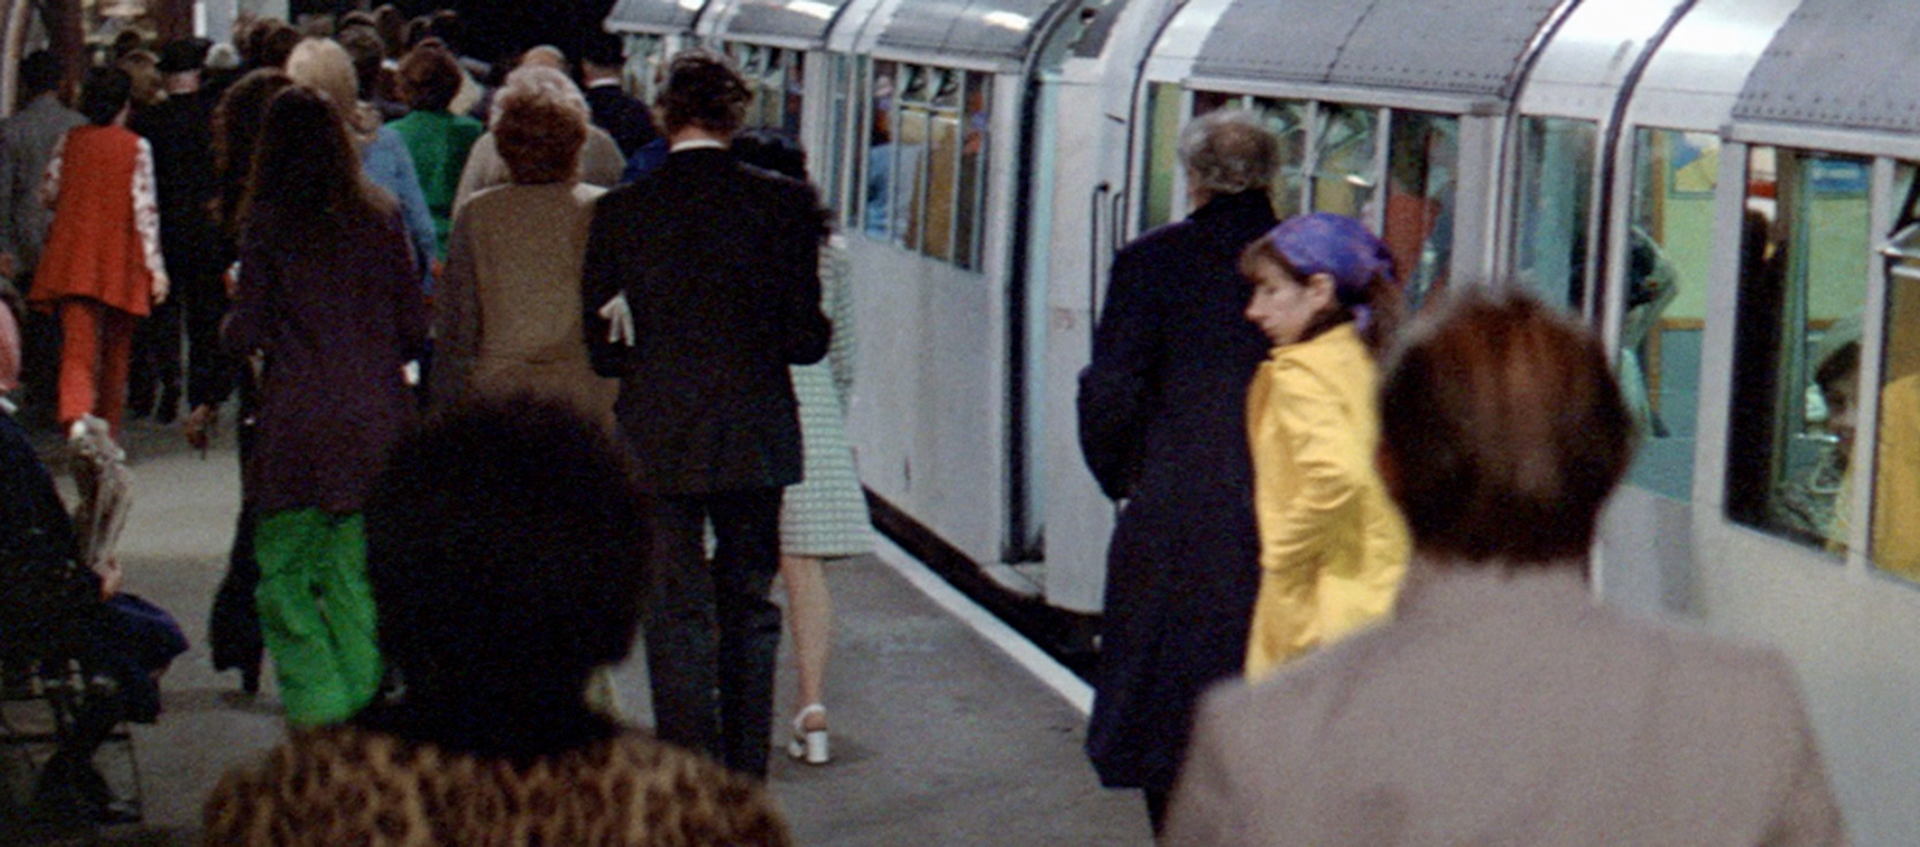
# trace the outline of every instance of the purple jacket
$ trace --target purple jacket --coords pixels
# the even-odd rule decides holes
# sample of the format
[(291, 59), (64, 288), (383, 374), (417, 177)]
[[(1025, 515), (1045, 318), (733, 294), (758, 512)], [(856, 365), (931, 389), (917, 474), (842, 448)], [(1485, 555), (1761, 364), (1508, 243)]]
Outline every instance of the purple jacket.
[(405, 231), (397, 217), (356, 219), (342, 216), (335, 231), (324, 235), (269, 218), (253, 222), (243, 237), (238, 295), (222, 327), (223, 344), (236, 355), (263, 350), (266, 360), (257, 412), (258, 438), (242, 472), (248, 497), (259, 515), (299, 508), (318, 508), (336, 514), (358, 512), (389, 447), (418, 420), (417, 404), (401, 375), (402, 364), (423, 354), (427, 337), (426, 312)]

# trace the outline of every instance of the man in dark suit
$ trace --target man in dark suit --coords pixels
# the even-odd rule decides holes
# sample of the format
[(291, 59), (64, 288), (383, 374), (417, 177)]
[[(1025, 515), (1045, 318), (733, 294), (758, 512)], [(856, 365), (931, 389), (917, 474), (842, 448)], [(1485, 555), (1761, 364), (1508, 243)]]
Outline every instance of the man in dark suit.
[[(658, 737), (710, 754), (739, 772), (765, 777), (781, 612), (766, 596), (778, 565), (778, 517), (782, 488), (801, 479), (801, 442), (788, 365), (818, 361), (826, 352), (831, 327), (821, 311), (816, 252), (824, 225), (813, 190), (801, 183), (741, 165), (727, 147), (743, 121), (751, 90), (722, 57), (701, 51), (675, 57), (659, 105), (672, 149), (664, 165), (599, 200), (591, 226), (583, 276), (586, 336), (596, 372), (622, 379), (615, 415), (637, 455), (641, 487), (655, 498), (651, 520), (654, 576), (644, 623)], [(710, 521), (718, 544), (710, 566), (703, 550), (703, 525)]]
[(627, 94), (621, 87), (621, 73), (625, 58), (619, 37), (602, 31), (587, 38), (582, 47), (581, 63), (581, 84), (590, 109), (592, 123), (607, 132), (618, 145), (623, 157), (630, 159), (638, 149), (659, 137), (647, 106), (638, 99)]

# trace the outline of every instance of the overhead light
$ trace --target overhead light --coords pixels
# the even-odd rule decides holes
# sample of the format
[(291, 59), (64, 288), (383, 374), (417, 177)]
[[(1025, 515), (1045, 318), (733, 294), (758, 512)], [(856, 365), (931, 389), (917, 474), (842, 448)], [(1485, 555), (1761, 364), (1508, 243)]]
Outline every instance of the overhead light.
[(1031, 27), (1032, 21), (1029, 17), (1006, 11), (994, 11), (983, 15), (983, 21), (990, 25), (1018, 32), (1027, 32)]
[(789, 0), (784, 6), (787, 10), (822, 20), (830, 20), (837, 10), (835, 6), (816, 0)]
[(698, 12), (703, 9), (706, 0), (677, 0), (677, 4), (681, 9), (692, 12)]

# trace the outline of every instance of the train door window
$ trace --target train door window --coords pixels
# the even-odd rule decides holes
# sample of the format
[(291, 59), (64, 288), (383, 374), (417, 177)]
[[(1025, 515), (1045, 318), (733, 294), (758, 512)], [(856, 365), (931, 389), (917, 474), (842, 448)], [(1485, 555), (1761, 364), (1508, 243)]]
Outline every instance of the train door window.
[(1279, 138), (1279, 166), (1270, 191), (1276, 215), (1284, 219), (1301, 213), (1307, 180), (1306, 174), (1311, 103), (1260, 98), (1253, 101), (1252, 108)]
[(1895, 236), (1888, 252), (1884, 350), (1875, 439), (1869, 560), (1881, 572), (1910, 581), (1920, 581), (1920, 477), (1920, 223), (1920, 198), (1914, 188), (1915, 168), (1903, 165), (1899, 170), (1899, 194), (1908, 204), (1899, 217), (1905, 225)]
[(896, 210), (892, 201), (896, 192), (896, 122), (898, 107), (898, 87), (903, 84), (906, 66), (890, 61), (875, 61), (872, 66), (868, 114), (869, 138), (865, 160), (862, 210), (863, 232), (879, 240), (893, 237)]
[(1397, 110), (1390, 115), (1389, 146), (1383, 232), (1405, 283), (1409, 307), (1416, 309), (1429, 293), (1445, 286), (1451, 255), (1459, 127), (1455, 117)]
[(1870, 243), (1869, 161), (1758, 145), (1749, 151), (1742, 237), (1731, 425), (1728, 443), (1727, 511), (1729, 519), (1839, 554), (1849, 542), (1848, 472), (1855, 429), (1863, 315)]
[(929, 69), (926, 189), (919, 229), (922, 253), (934, 258), (951, 261), (959, 166), (960, 117), (958, 108), (962, 74), (951, 70)]
[(980, 72), (966, 72), (960, 116), (962, 120), (953, 259), (956, 266), (971, 270), (978, 269), (985, 229), (984, 188), (988, 174), (992, 87), (992, 75)]
[(1714, 197), (1718, 175), (1719, 141), (1714, 134), (1642, 128), (1636, 132), (1633, 202), (1623, 274), (1624, 302), (1619, 339), (1619, 379), (1642, 440), (1630, 478), (1634, 484), (1673, 499), (1688, 500), (1691, 494), (1702, 331), (1713, 234)]
[(1147, 230), (1169, 223), (1173, 215), (1179, 165), (1178, 158), (1178, 138), (1182, 127), (1181, 112), (1182, 90), (1176, 83), (1155, 83), (1148, 88), (1145, 154), (1146, 185), (1142, 202), (1142, 229)]
[(1375, 108), (1340, 105), (1324, 105), (1316, 115), (1316, 143), (1312, 190), (1312, 211), (1336, 213), (1367, 220), (1366, 206), (1372, 200), (1376, 186), (1378, 133), (1381, 111)]
[(842, 55), (831, 56), (831, 75), (829, 89), (829, 116), (825, 126), (828, 133), (825, 149), (814, 156), (815, 178), (821, 181), (822, 199), (831, 209), (836, 224), (841, 228), (848, 226), (848, 212), (852, 207), (847, 194), (849, 164), (845, 155), (850, 135), (857, 135), (857, 118), (848, 108), (853, 95), (852, 58)]
[(1592, 211), (1592, 181), (1598, 130), (1594, 122), (1559, 118), (1529, 117), (1522, 119), (1519, 129), (1521, 148), (1512, 261), (1518, 283), (1546, 301), (1573, 312), (1584, 311), (1587, 292), (1587, 240)]

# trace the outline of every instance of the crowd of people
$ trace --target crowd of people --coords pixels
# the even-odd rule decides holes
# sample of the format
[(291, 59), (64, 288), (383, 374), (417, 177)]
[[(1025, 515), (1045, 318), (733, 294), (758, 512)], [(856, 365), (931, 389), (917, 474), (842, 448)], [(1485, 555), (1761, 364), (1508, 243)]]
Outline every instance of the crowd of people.
[[(534, 46), (495, 76), (462, 54), (452, 16), (407, 23), (388, 7), (306, 35), (279, 21), (248, 21), (229, 43), (122, 44), (82, 82), (76, 114), (62, 105), (59, 63), (40, 53), (23, 63), (24, 107), (0, 127), (0, 262), (22, 294), (0, 307), (0, 388), (23, 365), (26, 398), (73, 438), (143, 415), (170, 422), (186, 399), (185, 437), (203, 447), (237, 393), (243, 491), (233, 552), (210, 625), (214, 660), (254, 692), (269, 656), (290, 736), (258, 763), (227, 774), (205, 806), (209, 844), (516, 843), (786, 844), (786, 828), (761, 787), (776, 745), (811, 765), (831, 761), (824, 682), (832, 621), (822, 562), (872, 549), (845, 421), (854, 379), (850, 272), (794, 140), (743, 126), (753, 90), (724, 56), (696, 49), (673, 57), (651, 105), (624, 94), (619, 39), (587, 37), (577, 66), (556, 47)], [(1112, 541), (1102, 647), (1086, 751), (1105, 785), (1143, 789), (1153, 829), (1170, 843), (1840, 843), (1841, 823), (1790, 672), (1777, 654), (1633, 622), (1588, 603), (1586, 560), (1599, 510), (1628, 464), (1633, 415), (1592, 334), (1528, 298), (1463, 287), (1406, 316), (1393, 251), (1356, 219), (1327, 214), (1274, 218), (1279, 141), (1254, 114), (1224, 109), (1191, 121), (1178, 144), (1193, 212), (1120, 251), (1078, 401), (1087, 466), (1121, 509)], [(46, 525), (65, 513), (16, 422), (0, 415), (5, 565), (58, 588), (65, 621), (91, 621), (85, 649), (146, 680), (184, 647), (151, 628)], [(800, 686), (791, 738), (775, 742), (776, 575), (786, 590)], [(654, 728), (628, 726), (602, 672), (625, 658), (644, 632)], [(106, 816), (80, 745), (62, 752), (85, 811)], [(88, 726), (145, 716), (121, 704)]]

